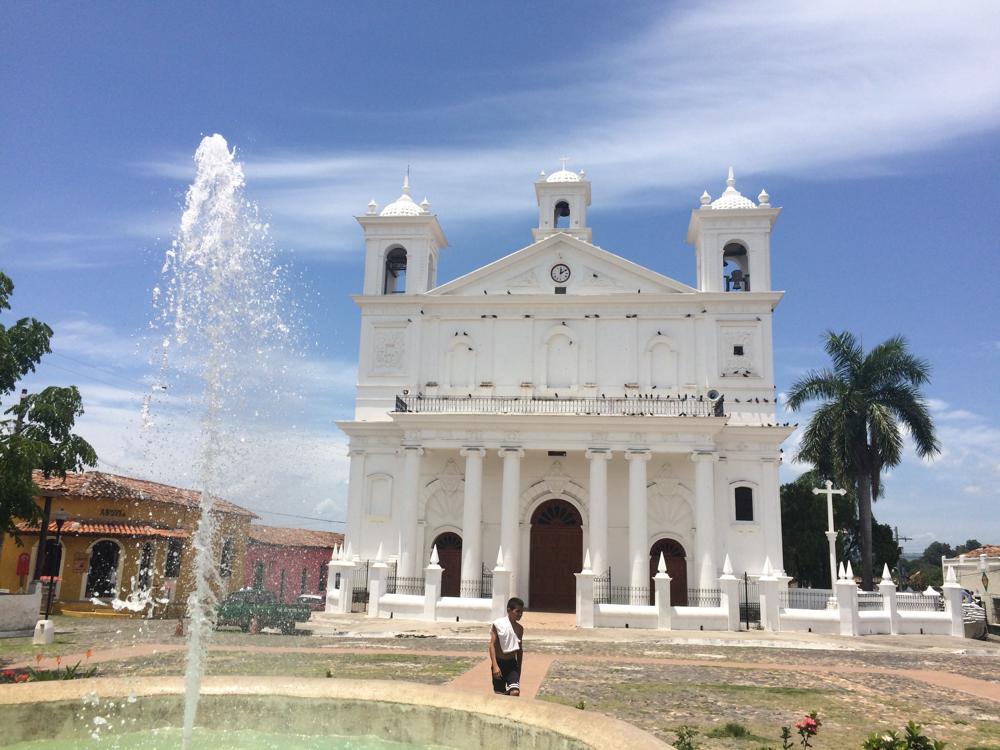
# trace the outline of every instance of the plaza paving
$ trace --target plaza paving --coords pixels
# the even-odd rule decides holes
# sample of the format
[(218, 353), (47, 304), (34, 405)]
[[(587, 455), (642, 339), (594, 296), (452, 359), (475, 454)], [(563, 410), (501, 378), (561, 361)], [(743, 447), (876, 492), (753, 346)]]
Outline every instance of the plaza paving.
[[(626, 720), (670, 742), (681, 724), (697, 728), (699, 748), (780, 747), (780, 725), (794, 723), (810, 710), (818, 710), (824, 723), (816, 748), (857, 748), (870, 731), (901, 727), (911, 717), (950, 748), (1000, 748), (1000, 643), (928, 636), (846, 638), (805, 634), (667, 632), (617, 629), (575, 630), (572, 615), (526, 614), (524, 698), (562, 703)], [(401, 680), (490, 692), (485, 626), (481, 624), (370, 620), (360, 615), (316, 615), (293, 636), (218, 631), (210, 649), (208, 673)], [(96, 666), (102, 676), (144, 676), (182, 673), (184, 640), (176, 636), (174, 621), (58, 617), (56, 643), (43, 649), (23, 638), (0, 640), (0, 664), (36, 664), (36, 653), (44, 654), (40, 666), (71, 665), (79, 661)], [(728, 721), (746, 726), (750, 737), (711, 737)]]

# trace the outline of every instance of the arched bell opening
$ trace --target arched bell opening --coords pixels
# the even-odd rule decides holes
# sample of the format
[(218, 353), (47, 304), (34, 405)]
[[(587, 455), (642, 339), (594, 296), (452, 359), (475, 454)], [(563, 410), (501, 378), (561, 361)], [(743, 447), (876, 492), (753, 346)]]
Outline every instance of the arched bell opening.
[(744, 245), (738, 242), (730, 242), (723, 248), (723, 271), (726, 291), (750, 291), (750, 275), (748, 251)]
[(556, 498), (544, 502), (537, 507), (531, 517), (530, 546), (529, 601), (533, 610), (571, 612), (575, 610), (576, 587), (575, 573), (579, 572), (583, 551), (582, 517), (576, 507), (567, 500)]
[(404, 247), (395, 247), (386, 254), (383, 294), (405, 294), (406, 285), (407, 253)]
[(436, 537), (433, 544), (437, 548), (439, 564), (443, 569), (441, 584), (441, 596), (454, 597), (460, 596), (461, 578), (462, 538), (454, 532), (445, 532)]
[(570, 207), (568, 201), (559, 201), (554, 205), (553, 227), (558, 229), (570, 227)]
[(671, 577), (670, 590), (670, 600), (672, 606), (687, 606), (688, 601), (687, 590), (687, 569), (686, 552), (684, 548), (678, 541), (668, 538), (663, 538), (656, 541), (651, 547), (649, 564), (650, 574), (650, 604), (655, 604), (654, 584), (652, 580), (658, 571), (660, 555), (664, 557), (667, 573)]

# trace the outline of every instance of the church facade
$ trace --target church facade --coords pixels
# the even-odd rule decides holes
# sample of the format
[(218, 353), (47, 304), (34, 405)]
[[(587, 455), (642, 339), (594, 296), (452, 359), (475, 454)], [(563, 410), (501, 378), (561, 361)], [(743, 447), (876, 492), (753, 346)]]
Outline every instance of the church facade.
[(576, 579), (587, 554), (595, 573), (644, 597), (662, 554), (671, 578), (671, 601), (684, 605), (689, 589), (714, 589), (727, 554), (736, 574), (783, 568), (779, 500), (780, 445), (793, 428), (776, 424), (771, 316), (783, 293), (771, 290), (770, 239), (779, 212), (763, 191), (755, 202), (737, 192), (731, 170), (725, 191), (714, 202), (706, 192), (691, 216), (687, 239), (695, 250), (697, 289), (594, 245), (587, 219), (592, 184), (565, 167), (535, 182), (539, 213), (531, 244), (453, 281), (439, 284), (436, 267), (448, 240), (428, 203), (413, 202), (407, 182), (400, 198), (380, 210), (373, 201), (358, 221), (365, 234), (364, 292), (354, 298), (361, 310), (361, 338), (355, 418), (337, 424), (351, 440), (347, 543), (355, 559), (395, 561), (399, 577), (418, 577), (436, 547), (443, 571), (442, 595), (479, 597), (482, 574), (500, 559), (511, 574), (511, 591), (534, 609), (573, 610)]

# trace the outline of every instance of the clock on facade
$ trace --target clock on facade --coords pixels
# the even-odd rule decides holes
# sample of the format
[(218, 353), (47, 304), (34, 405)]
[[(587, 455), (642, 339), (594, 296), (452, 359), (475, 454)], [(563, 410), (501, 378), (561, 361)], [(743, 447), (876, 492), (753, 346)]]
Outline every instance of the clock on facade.
[(552, 267), (550, 274), (554, 282), (563, 283), (567, 281), (571, 274), (570, 268), (566, 264), (558, 263)]

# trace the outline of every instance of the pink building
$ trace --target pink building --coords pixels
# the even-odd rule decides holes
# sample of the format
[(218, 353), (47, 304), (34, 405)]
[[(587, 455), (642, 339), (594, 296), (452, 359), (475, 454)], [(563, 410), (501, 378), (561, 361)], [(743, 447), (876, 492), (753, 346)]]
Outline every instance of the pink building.
[(301, 594), (315, 594), (325, 596), (327, 580), (327, 568), (334, 546), (342, 544), (345, 538), (339, 533), (258, 525), (249, 526), (249, 541), (247, 546), (244, 584), (248, 587), (260, 588), (273, 592), (281, 601), (292, 602)]

